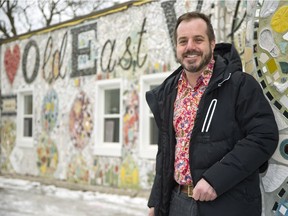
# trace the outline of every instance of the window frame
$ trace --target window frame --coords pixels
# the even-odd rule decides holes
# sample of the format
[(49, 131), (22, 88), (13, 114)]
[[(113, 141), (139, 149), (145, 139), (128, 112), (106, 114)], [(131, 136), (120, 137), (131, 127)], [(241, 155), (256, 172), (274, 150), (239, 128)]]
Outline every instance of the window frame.
[(139, 99), (140, 97), (139, 118), (140, 122), (139, 127), (139, 154), (141, 158), (150, 159), (155, 159), (158, 150), (158, 146), (156, 142), (155, 144), (150, 143), (150, 130), (151, 132), (150, 123), (150, 119), (151, 115), (153, 116), (148, 105), (146, 101), (146, 92), (149, 91), (151, 86), (154, 85), (160, 85), (170, 74), (171, 76), (171, 72), (165, 72), (161, 73), (151, 74), (146, 75), (142, 75), (140, 79), (140, 92)]
[[(95, 114), (95, 136), (94, 155), (105, 156), (113, 156), (120, 157), (122, 153), (122, 149), (123, 129), (122, 131), (123, 123), (123, 86), (122, 79), (113, 79), (111, 80), (101, 80), (97, 81), (96, 87)], [(104, 121), (105, 117), (107, 118), (112, 117), (119, 117), (119, 142), (104, 142)], [(119, 89), (120, 98), (119, 99), (119, 114), (104, 114), (105, 98), (105, 90), (112, 90), (114, 89)]]
[[(35, 125), (34, 121), (35, 117), (34, 108), (35, 105), (34, 100), (33, 88), (22, 89), (17, 92), (17, 127), (16, 131), (17, 131), (16, 145), (20, 147), (25, 147), (29, 148), (33, 147), (34, 143), (34, 135)], [(28, 116), (32, 118), (32, 135), (33, 136), (29, 137), (24, 136), (24, 118)], [(25, 107), (25, 96), (29, 96), (30, 94), (32, 97), (32, 114), (25, 115), (27, 114), (24, 113)]]

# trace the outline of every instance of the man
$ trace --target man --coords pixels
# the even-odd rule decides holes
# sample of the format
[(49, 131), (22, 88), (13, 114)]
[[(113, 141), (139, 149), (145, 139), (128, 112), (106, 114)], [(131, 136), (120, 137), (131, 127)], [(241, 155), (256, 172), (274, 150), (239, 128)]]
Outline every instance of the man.
[(259, 170), (261, 166), (265, 165), (277, 147), (278, 141), (278, 129), (270, 106), (263, 94), (261, 87), (252, 76), (242, 71), (241, 60), (235, 48), (230, 44), (215, 44), (215, 37), (213, 28), (208, 17), (201, 13), (192, 12), (181, 15), (178, 19), (175, 30), (175, 37), (177, 58), (181, 66), (159, 86), (146, 94), (147, 102), (154, 115), (159, 131), (158, 151), (156, 161), (156, 175), (148, 203), (150, 216), (261, 216), (261, 194), (259, 186)]

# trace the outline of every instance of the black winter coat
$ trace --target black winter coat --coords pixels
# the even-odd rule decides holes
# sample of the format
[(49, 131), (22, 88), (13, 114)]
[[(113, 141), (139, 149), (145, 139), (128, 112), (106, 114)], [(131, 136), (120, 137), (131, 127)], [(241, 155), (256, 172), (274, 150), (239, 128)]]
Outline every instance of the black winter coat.
[[(194, 185), (203, 177), (214, 188), (218, 196), (214, 201), (205, 202), (197, 201), (200, 216), (260, 216), (262, 211), (261, 202), (261, 194), (259, 186), (259, 168), (267, 162), (276, 149), (278, 142), (278, 130), (272, 110), (258, 82), (249, 74), (242, 72), (241, 60), (235, 48), (230, 44), (217, 44), (214, 53), (215, 64), (210, 82), (200, 101), (194, 127), (192, 132), (189, 151), (190, 167)], [(173, 115), (174, 103), (177, 93), (177, 85), (183, 67), (179, 67), (176, 71), (169, 76), (161, 85), (146, 93), (146, 100), (153, 114), (159, 130), (158, 151), (156, 159), (156, 174), (148, 203), (148, 207), (155, 207), (155, 216), (168, 216), (171, 193), (176, 184), (174, 177), (174, 164), (176, 139), (173, 124)]]

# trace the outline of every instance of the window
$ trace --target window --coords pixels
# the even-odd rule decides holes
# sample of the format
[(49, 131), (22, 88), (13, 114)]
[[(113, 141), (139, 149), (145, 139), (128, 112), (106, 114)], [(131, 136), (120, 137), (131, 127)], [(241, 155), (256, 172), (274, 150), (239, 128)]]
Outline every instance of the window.
[(141, 103), (140, 110), (140, 138), (139, 136), (140, 144), (139, 151), (142, 158), (153, 159), (157, 158), (156, 157), (158, 146), (157, 147), (158, 139), (158, 128), (152, 113), (146, 101), (146, 97), (145, 96), (146, 92), (154, 88), (163, 82), (165, 78), (172, 74), (167, 72), (165, 73), (151, 74), (142, 76), (140, 80), (141, 89), (140, 92), (140, 105)]
[(122, 138), (122, 96), (121, 79), (116, 79), (114, 80), (108, 80), (98, 81), (97, 85), (96, 94), (96, 112), (95, 120), (96, 118), (95, 135), (96, 142), (94, 152), (96, 155), (115, 156), (121, 156)]
[(28, 90), (24, 91), (18, 92), (17, 115), (17, 145), (25, 147), (33, 147), (33, 96), (32, 92), (33, 91)]

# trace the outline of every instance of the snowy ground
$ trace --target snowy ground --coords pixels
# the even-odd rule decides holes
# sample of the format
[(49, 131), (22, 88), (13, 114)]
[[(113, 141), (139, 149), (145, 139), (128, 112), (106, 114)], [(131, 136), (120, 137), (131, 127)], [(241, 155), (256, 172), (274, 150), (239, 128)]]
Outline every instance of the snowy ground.
[(114, 216), (148, 216), (147, 199), (143, 198), (132, 198), (128, 196), (125, 196), (106, 194), (95, 192), (91, 192), (75, 191), (56, 187), (52, 185), (50, 186), (42, 185), (38, 182), (30, 182), (30, 181), (5, 178), (0, 176), (0, 215), (3, 216), (48, 216)]

